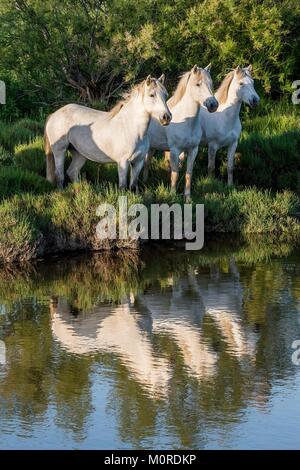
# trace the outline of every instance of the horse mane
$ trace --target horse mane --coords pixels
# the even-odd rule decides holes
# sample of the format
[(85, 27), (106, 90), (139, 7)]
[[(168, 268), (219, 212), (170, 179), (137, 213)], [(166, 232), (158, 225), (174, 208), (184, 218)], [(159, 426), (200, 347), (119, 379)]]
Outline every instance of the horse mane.
[[(229, 89), (230, 86), (234, 76), (235, 70), (232, 70), (226, 75), (217, 91), (216, 90), (215, 96), (219, 103), (220, 104), (224, 104), (227, 100)], [(244, 78), (247, 74), (245, 70), (241, 68), (239, 72), (240, 78)]]
[(186, 90), (187, 86), (191, 74), (191, 70), (182, 74), (175, 91), (171, 98), (168, 101), (168, 105), (174, 107), (182, 98)]
[(109, 112), (109, 115), (110, 119), (111, 119), (117, 115), (121, 110), (130, 100), (134, 95), (138, 95), (140, 93), (144, 93), (144, 81), (132, 87), (132, 89), (128, 92), (124, 93), (122, 98), (115, 105)]
[(229, 89), (230, 86), (234, 76), (234, 71), (232, 71), (228, 73), (223, 80), (220, 86), (217, 90), (215, 94), (216, 99), (218, 100), (219, 104), (224, 104), (227, 100)]

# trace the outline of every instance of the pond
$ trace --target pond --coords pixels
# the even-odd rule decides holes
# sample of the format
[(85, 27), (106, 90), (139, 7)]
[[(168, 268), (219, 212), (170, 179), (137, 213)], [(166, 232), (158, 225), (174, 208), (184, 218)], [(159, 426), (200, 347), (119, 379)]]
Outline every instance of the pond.
[(287, 244), (266, 240), (237, 240), (215, 239), (205, 243), (205, 248), (199, 252), (186, 252), (178, 247), (159, 246), (136, 253), (76, 255), (52, 258), (23, 269), (1, 269), (0, 281), (0, 449), (179, 449), (222, 449), (299, 448), (300, 414), (300, 368), (293, 342), (300, 339), (300, 250)]

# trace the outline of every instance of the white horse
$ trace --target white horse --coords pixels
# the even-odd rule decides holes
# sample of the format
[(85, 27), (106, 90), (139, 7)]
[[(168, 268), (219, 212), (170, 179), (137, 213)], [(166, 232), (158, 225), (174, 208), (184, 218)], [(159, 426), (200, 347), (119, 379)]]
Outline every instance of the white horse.
[(234, 70), (228, 73), (215, 95), (219, 103), (218, 111), (211, 115), (205, 108), (201, 108), (200, 115), (200, 119), (202, 131), (202, 136), (201, 143), (208, 146), (208, 172), (211, 177), (215, 172), (215, 163), (216, 153), (220, 148), (227, 147), (227, 158), (228, 180), (229, 185), (233, 185), (233, 175), (234, 157), (240, 136), (242, 127), (239, 115), (242, 103), (246, 103), (251, 107), (257, 106), (259, 102), (259, 97), (254, 88), (254, 82), (251, 75), (252, 69), (252, 65), (245, 68), (238, 67)]
[(191, 189), (191, 180), (194, 162), (197, 154), (202, 132), (200, 122), (200, 107), (205, 106), (209, 113), (216, 111), (218, 104), (216, 98), (212, 96), (212, 81), (210, 75), (210, 65), (203, 69), (199, 68), (195, 65), (192, 69), (184, 74), (179, 82), (175, 92), (168, 102), (169, 107), (172, 112), (172, 123), (166, 128), (160, 126), (158, 122), (152, 119), (150, 123), (148, 134), (150, 142), (150, 148), (145, 160), (144, 181), (147, 179), (150, 162), (154, 152), (157, 150), (165, 151), (170, 149), (171, 181), (171, 186), (172, 190), (176, 191), (178, 176), (179, 157), (182, 152), (187, 152), (188, 157), (187, 164), (185, 187), (185, 195), (186, 199), (190, 199)]
[(153, 78), (149, 75), (146, 80), (134, 87), (132, 91), (109, 112), (105, 112), (74, 104), (67, 105), (50, 115), (45, 125), (45, 150), (47, 158), (47, 179), (52, 182), (56, 180), (59, 187), (63, 188), (64, 176), (64, 164), (66, 149), (70, 150), (73, 158), (67, 173), (72, 182), (78, 181), (80, 171), (87, 159), (101, 163), (109, 163), (114, 162), (118, 163), (119, 183), (119, 188), (127, 188), (127, 175), (130, 163), (131, 171), (130, 189), (136, 189), (139, 174), (143, 166), (149, 143), (147, 132), (151, 117), (159, 120), (162, 126), (169, 124), (172, 117), (167, 104), (167, 92), (164, 86), (164, 74), (158, 79)]

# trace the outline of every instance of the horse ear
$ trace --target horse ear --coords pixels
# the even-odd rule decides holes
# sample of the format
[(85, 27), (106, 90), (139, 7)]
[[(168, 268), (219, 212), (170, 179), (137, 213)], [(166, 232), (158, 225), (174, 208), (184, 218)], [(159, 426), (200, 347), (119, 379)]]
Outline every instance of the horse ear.
[(205, 69), (207, 72), (210, 72), (212, 64), (210, 62), (209, 65), (206, 66)]
[(146, 85), (149, 86), (150, 86), (151, 82), (151, 75), (148, 75), (146, 79)]
[(158, 79), (158, 81), (164, 85), (165, 79), (165, 74), (162, 74)]
[(252, 64), (248, 64), (250, 65), (247, 67), (248, 72), (251, 74), (253, 70), (253, 68)]
[(192, 72), (196, 74), (198, 71), (198, 66), (195, 64), (192, 69)]
[(237, 74), (241, 73), (242, 70), (240, 66), (239, 65), (234, 69), (236, 70), (234, 70), (236, 75), (239, 75)]

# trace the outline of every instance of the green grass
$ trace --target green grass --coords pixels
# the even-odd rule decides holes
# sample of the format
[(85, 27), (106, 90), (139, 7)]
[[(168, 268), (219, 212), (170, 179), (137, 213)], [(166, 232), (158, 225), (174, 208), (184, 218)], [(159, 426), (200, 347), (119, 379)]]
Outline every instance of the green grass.
[(15, 146), (14, 153), (14, 165), (21, 169), (29, 171), (40, 176), (45, 177), (46, 172), (45, 169), (45, 157), (43, 145), (43, 137), (37, 136), (32, 140), (28, 143), (21, 143)]
[(54, 190), (53, 186), (43, 178), (30, 172), (30, 171), (20, 168), (16, 166), (0, 166), (0, 199), (4, 199), (16, 194), (22, 194), (25, 192), (29, 192), (35, 194), (47, 193)]
[(34, 139), (37, 135), (42, 135), (43, 131), (44, 124), (27, 118), (26, 119), (22, 119), (12, 124), (4, 122), (0, 122), (0, 145), (7, 150), (14, 153), (15, 146), (22, 143), (28, 143)]
[(265, 110), (257, 110), (262, 114), (252, 115), (252, 111), (245, 116), (245, 124), (238, 150), (235, 175), (239, 184), (255, 185), (259, 187), (277, 189), (277, 190), (286, 189), (294, 190), (299, 192), (300, 188), (300, 168), (299, 164), (300, 134), (300, 111), (299, 106), (294, 105), (290, 102), (283, 102), (275, 105), (266, 104)]
[[(102, 203), (110, 203), (118, 207), (119, 190), (113, 185), (93, 185), (87, 182), (70, 185), (63, 191), (51, 191), (44, 194), (23, 193), (4, 200), (0, 206), (0, 215), (2, 222), (0, 234), (0, 260), (5, 261), (21, 261), (48, 253), (59, 252), (67, 250), (87, 250), (126, 247), (137, 248), (137, 244), (134, 240), (127, 243), (118, 240), (109, 242), (96, 240), (96, 226), (99, 220), (96, 214), (97, 206)], [(205, 204), (205, 227), (211, 232), (232, 232), (246, 234), (261, 234), (266, 233), (289, 240), (300, 239), (300, 226), (295, 217), (299, 202), (298, 198), (291, 192), (273, 194), (269, 191), (262, 191), (252, 188), (242, 190), (234, 189), (228, 190), (225, 185), (222, 191), (222, 184), (206, 179), (196, 181), (196, 186), (200, 188), (194, 202)], [(164, 203), (183, 202), (182, 196), (178, 195), (173, 196), (168, 187), (160, 185), (153, 189), (148, 189), (145, 194), (137, 195), (129, 192), (122, 192), (128, 196), (128, 205), (135, 203)]]
[[(98, 165), (88, 161), (82, 171), (82, 183), (73, 185), (69, 184), (61, 193), (45, 180), (45, 159), (43, 149), (43, 124), (26, 119), (13, 124), (0, 123), (0, 202), (0, 210), (2, 225), (0, 232), (0, 261), (21, 261), (50, 252), (66, 250), (108, 248), (107, 244), (98, 242), (95, 237), (95, 228), (97, 223), (96, 208), (102, 201), (116, 204), (119, 195), (117, 170), (115, 165)], [(255, 115), (246, 110), (243, 117), (245, 124), (239, 148), (235, 174), (237, 184), (231, 189), (224, 183), (226, 175), (224, 155), (220, 155), (218, 165), (219, 179), (206, 178), (206, 156), (203, 150), (197, 161), (193, 179), (193, 203), (205, 203), (205, 229), (210, 232), (226, 232), (248, 234), (270, 234), (287, 240), (299, 238), (300, 228), (296, 217), (299, 211), (300, 203), (297, 193), (300, 176), (298, 169), (300, 136), (299, 111), (297, 107), (286, 103), (280, 103), (275, 106), (267, 105), (268, 109), (259, 109)], [(140, 202), (149, 205), (153, 203), (183, 203), (184, 167), (180, 173), (178, 194), (174, 195), (169, 188), (169, 174), (162, 157), (153, 159), (148, 186), (142, 186), (139, 197), (127, 191), (129, 202)]]

